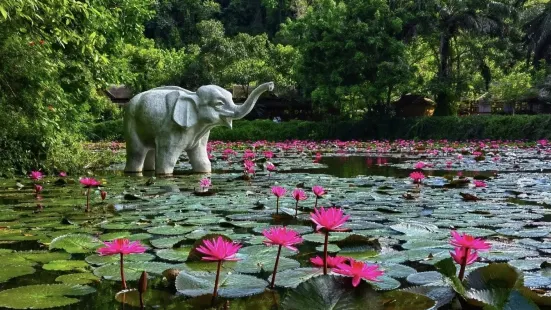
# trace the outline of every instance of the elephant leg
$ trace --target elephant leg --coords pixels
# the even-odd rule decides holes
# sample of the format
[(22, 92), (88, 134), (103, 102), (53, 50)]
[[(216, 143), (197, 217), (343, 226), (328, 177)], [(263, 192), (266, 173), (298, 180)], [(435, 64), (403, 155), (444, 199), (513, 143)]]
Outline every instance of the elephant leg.
[(147, 150), (143, 149), (138, 149), (128, 148), (127, 146), (127, 156), (126, 161), (125, 172), (142, 172)]
[(155, 149), (152, 149), (148, 151), (146, 156), (145, 159), (144, 168), (142, 168), (146, 171), (155, 171)]
[(155, 150), (155, 170), (156, 174), (161, 175), (168, 175), (172, 174), (175, 166), (179, 157), (183, 151), (183, 147), (179, 146), (178, 143), (170, 143), (173, 142), (169, 139), (164, 138), (163, 141), (157, 142)]
[(188, 158), (189, 156), (190, 163), (194, 172), (207, 173), (211, 173), (211, 163), (208, 157), (207, 148), (209, 133), (208, 133), (203, 137), (202, 137), (198, 144), (194, 148), (187, 150)]
[(144, 162), (147, 152), (147, 148), (145, 148), (135, 133), (127, 135), (126, 142), (127, 140), (126, 149), (126, 161), (125, 172), (141, 172), (143, 169)]

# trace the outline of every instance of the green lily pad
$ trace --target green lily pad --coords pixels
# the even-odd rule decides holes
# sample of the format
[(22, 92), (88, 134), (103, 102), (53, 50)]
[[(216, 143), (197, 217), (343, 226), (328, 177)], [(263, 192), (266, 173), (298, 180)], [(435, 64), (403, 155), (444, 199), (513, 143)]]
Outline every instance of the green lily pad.
[[(251, 255), (246, 255), (242, 260), (238, 261), (235, 267), (235, 272), (246, 273), (258, 273), (263, 271), (268, 272), (273, 272), (277, 255), (275, 255), (269, 252), (258, 252)], [(282, 271), (287, 269), (291, 269), (298, 268), (301, 264), (297, 261), (286, 257), (280, 256), (278, 266), (278, 271)]]
[(188, 233), (194, 230), (195, 229), (194, 227), (176, 226), (161, 226), (157, 227), (154, 227), (147, 230), (147, 232), (151, 234), (164, 235), (180, 235)]
[(439, 228), (435, 225), (429, 224), (427, 223), (411, 222), (398, 223), (400, 224), (391, 225), (390, 228), (394, 230), (402, 233), (409, 236), (424, 236), (433, 234), (439, 232)]
[(416, 285), (438, 284), (442, 284), (440, 283), (443, 282), (443, 277), (439, 272), (433, 271), (430, 271), (426, 272), (422, 272), (414, 273), (408, 276), (406, 279), (409, 283)]
[(384, 309), (388, 302), (391, 301), (393, 310), (424, 310), (432, 308), (436, 303), (428, 297), (412, 293), (399, 291), (383, 292), (375, 291), (366, 281), (361, 281), (357, 288), (353, 288), (351, 278), (336, 276), (318, 276), (300, 284), (296, 289), (290, 291), (282, 303), (283, 309), (290, 310), (300, 310), (304, 309), (315, 310), (347, 309), (352, 310), (369, 310)]
[(131, 235), (131, 233), (127, 231), (123, 231), (119, 232), (116, 232), (108, 233), (100, 235), (99, 239), (103, 241), (111, 241), (115, 239), (126, 238)]
[[(341, 249), (338, 245), (334, 244), (328, 244), (327, 251), (330, 253), (336, 253), (340, 251), (341, 251)], [(324, 245), (320, 245), (316, 247), (316, 251), (321, 252), (325, 251), (324, 250)]]
[[(164, 270), (170, 269), (175, 267), (175, 265), (165, 263), (157, 262), (125, 262), (124, 265), (125, 278), (130, 281), (137, 280), (140, 278), (142, 272), (145, 271), (148, 273), (154, 274), (161, 275)], [(103, 265), (95, 269), (93, 273), (97, 276), (108, 280), (121, 281), (120, 274), (120, 266), (117, 262), (116, 263)]]
[[(231, 298), (249, 296), (261, 293), (264, 291), (268, 284), (266, 281), (253, 276), (234, 273), (221, 272), (219, 283), (218, 293), (220, 297)], [(214, 273), (197, 271), (195, 272), (191, 272), (181, 271), (176, 278), (176, 288), (179, 293), (188, 296), (194, 297), (207, 294), (211, 294), (213, 291), (216, 274)]]
[(36, 271), (33, 267), (26, 265), (3, 265), (2, 270), (0, 273), (0, 283), (5, 282), (13, 278), (14, 278), (26, 275), (32, 274)]
[(99, 282), (100, 280), (98, 277), (91, 273), (73, 273), (71, 274), (67, 274), (59, 276), (55, 279), (55, 281), (64, 283), (65, 284), (80, 284), (80, 285), (93, 283), (95, 282)]
[(78, 285), (56, 284), (52, 284), (50, 285), (32, 285), (19, 287), (2, 291), (0, 291), (0, 307), (4, 307), (14, 309), (42, 309), (65, 306), (79, 302), (79, 299), (73, 297), (83, 296), (97, 291), (93, 287)]
[(176, 236), (178, 237), (173, 237), (161, 238), (153, 239), (150, 241), (152, 246), (156, 248), (171, 248), (177, 244), (181, 242), (186, 240), (186, 238), (182, 236)]
[[(285, 270), (281, 272), (277, 272), (276, 277), (275, 285), (279, 287), (292, 288), (296, 288), (299, 284), (317, 276), (323, 275), (323, 268), (297, 268), (295, 269), (291, 269)], [(272, 276), (271, 274), (268, 280), (271, 284)]]
[[(92, 254), (94, 255), (87, 256), (85, 259), (86, 262), (93, 265), (103, 265), (111, 263), (117, 263), (120, 259), (120, 255), (115, 255), (103, 256), (96, 254)], [(137, 254), (124, 255), (124, 262), (140, 262), (150, 261), (156, 258), (154, 255), (147, 253), (141, 253)]]
[(67, 271), (71, 270), (84, 271), (84, 269), (89, 266), (88, 265), (85, 261), (75, 260), (55, 260), (57, 261), (52, 261), (42, 266), (43, 269), (48, 270), (52, 270)]
[(78, 234), (70, 234), (58, 237), (52, 240), (49, 247), (50, 250), (57, 249), (62, 249), (71, 254), (76, 253), (89, 253), (94, 251), (104, 244), (98, 239), (88, 235)]
[(405, 265), (388, 263), (383, 263), (382, 266), (384, 270), (386, 275), (393, 278), (405, 278), (412, 274), (416, 273), (417, 272), (415, 269)]
[(184, 262), (187, 260), (189, 252), (191, 251), (191, 247), (186, 247), (184, 248), (170, 249), (166, 249), (158, 250), (156, 253), (159, 258), (171, 261), (175, 261)]

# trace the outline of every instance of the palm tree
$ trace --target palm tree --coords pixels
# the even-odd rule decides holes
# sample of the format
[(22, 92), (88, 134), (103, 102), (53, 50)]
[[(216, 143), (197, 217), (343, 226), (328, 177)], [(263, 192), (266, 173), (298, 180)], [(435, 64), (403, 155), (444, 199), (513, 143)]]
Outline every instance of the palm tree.
[(545, 59), (549, 62), (551, 62), (551, 55), (550, 51), (551, 45), (551, 2), (545, 3), (535, 3), (529, 4), (527, 0), (519, 0), (517, 4), (526, 8), (523, 15), (523, 29), (525, 33), (525, 43), (528, 48), (528, 61), (532, 61), (533, 65), (538, 68), (541, 60)]
[(451, 83), (452, 57), (451, 46), (453, 39), (461, 33), (472, 33), (485, 35), (500, 36), (504, 31), (504, 19), (514, 13), (513, 6), (503, 0), (502, 2), (487, 0), (442, 0), (435, 1), (435, 5), (438, 18), (438, 23), (434, 25), (435, 29), (439, 35), (440, 44), (439, 48), (440, 64), (438, 74), (438, 89), (436, 97), (437, 106), (435, 111), (435, 115), (449, 115), (453, 113), (452, 104), (453, 94), (451, 90)]

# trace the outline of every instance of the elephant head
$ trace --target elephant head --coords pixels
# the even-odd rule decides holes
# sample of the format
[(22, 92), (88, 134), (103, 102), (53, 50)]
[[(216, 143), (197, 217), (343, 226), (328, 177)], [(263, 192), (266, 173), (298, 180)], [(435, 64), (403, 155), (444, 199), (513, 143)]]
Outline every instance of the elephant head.
[(240, 119), (247, 115), (253, 108), (260, 95), (266, 91), (272, 91), (274, 87), (274, 82), (269, 82), (261, 85), (251, 92), (246, 101), (242, 104), (235, 104), (232, 99), (232, 94), (226, 90), (216, 85), (209, 85), (200, 87), (196, 93), (179, 88), (173, 92), (167, 93), (167, 103), (173, 106), (172, 119), (179, 125), (183, 127), (192, 127), (200, 121), (210, 126), (225, 125), (231, 129), (233, 119)]

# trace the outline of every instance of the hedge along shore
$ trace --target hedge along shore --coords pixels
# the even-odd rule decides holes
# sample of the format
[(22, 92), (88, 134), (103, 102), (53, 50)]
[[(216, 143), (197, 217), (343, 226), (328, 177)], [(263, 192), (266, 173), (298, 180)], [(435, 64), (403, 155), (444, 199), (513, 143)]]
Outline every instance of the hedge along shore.
[[(492, 115), (458, 116), (435, 117), (373, 119), (330, 122), (293, 121), (277, 123), (270, 120), (236, 121), (232, 130), (220, 127), (215, 128), (211, 131), (210, 140), (237, 141), (258, 140), (279, 141), (295, 139), (306, 140), (324, 140), (329, 139), (352, 140), (383, 139), (395, 140), (400, 139), (438, 139), (459, 140), (482, 139), (525, 140), (551, 139), (551, 115), (516, 115), (512, 116)], [(95, 124), (88, 134), (89, 141), (115, 140), (124, 142), (123, 128), (121, 119)]]

